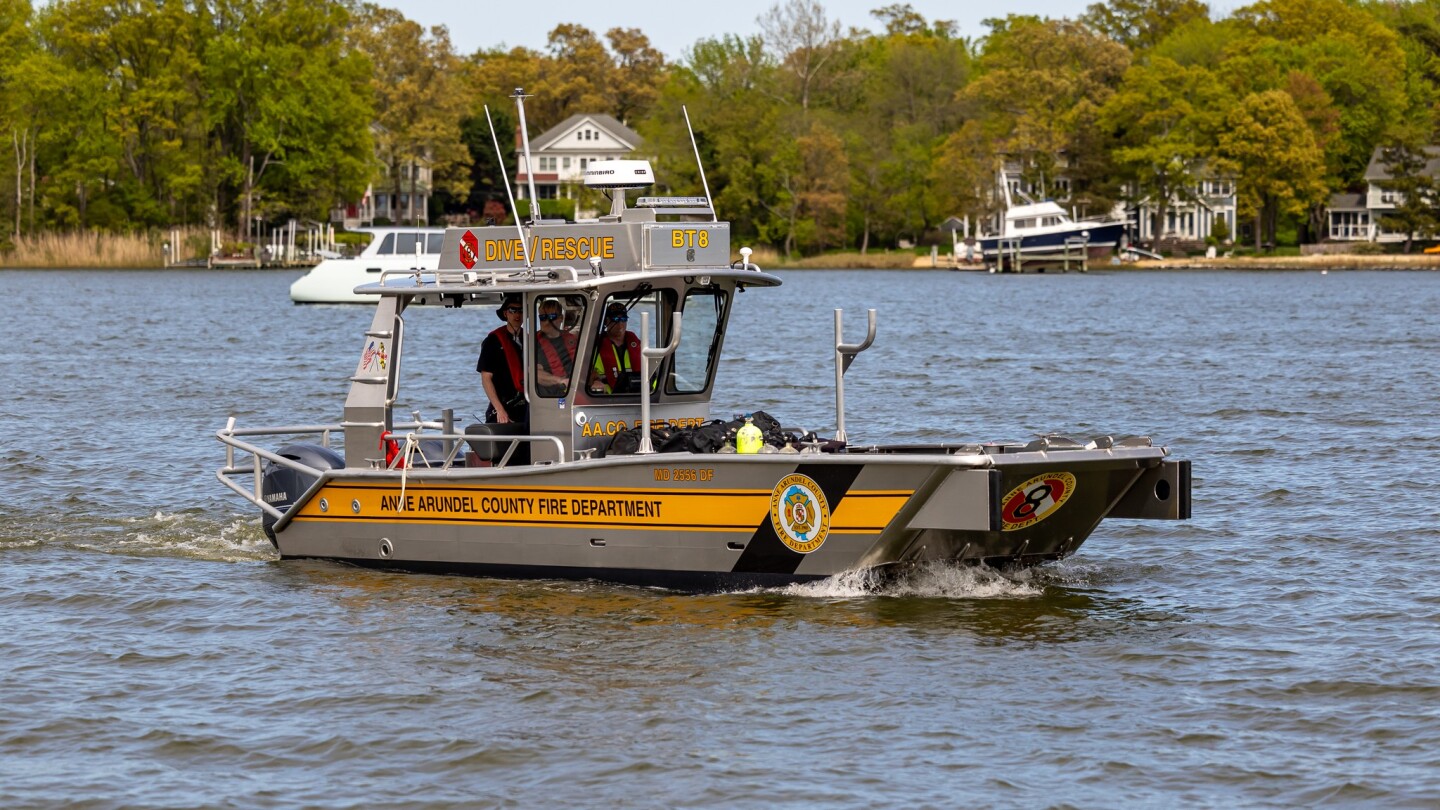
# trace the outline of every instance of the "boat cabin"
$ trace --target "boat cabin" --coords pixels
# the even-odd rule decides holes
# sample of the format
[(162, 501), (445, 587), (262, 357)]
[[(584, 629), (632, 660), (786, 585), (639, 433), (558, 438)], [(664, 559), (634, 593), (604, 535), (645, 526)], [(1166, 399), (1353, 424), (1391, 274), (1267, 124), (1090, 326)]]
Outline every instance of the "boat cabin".
[[(743, 260), (732, 265), (729, 224), (715, 220), (706, 198), (640, 198), (634, 207), (625, 207), (624, 189), (634, 187), (636, 171), (650, 171), (642, 160), (594, 164), (595, 185), (614, 194), (610, 215), (575, 223), (538, 222), (522, 228), (498, 226), (450, 228), (445, 232), (438, 269), (385, 272), (379, 281), (355, 289), (378, 298), (345, 406), (345, 466), (373, 466), (385, 432), (395, 431), (395, 403), (404, 400), (407, 324), (424, 309), (449, 316), (461, 328), (437, 327), (450, 346), (469, 346), (468, 364), (449, 370), (472, 379), (465, 401), (433, 404), (430, 412), (447, 409), (475, 417), (462, 431), (481, 436), (521, 437), (529, 452), (505, 456), (511, 441), (490, 441), (495, 453), (478, 453), (482, 462), (545, 464), (602, 454), (616, 432), (641, 425), (647, 413), (652, 425), (697, 426), (708, 419), (716, 371), (735, 294), (748, 286), (778, 286), (779, 280)], [(500, 306), (518, 300), (522, 306), (521, 365), (530, 418), (523, 424), (476, 426), (489, 403), (475, 366), (481, 343), (490, 330), (506, 328)]]

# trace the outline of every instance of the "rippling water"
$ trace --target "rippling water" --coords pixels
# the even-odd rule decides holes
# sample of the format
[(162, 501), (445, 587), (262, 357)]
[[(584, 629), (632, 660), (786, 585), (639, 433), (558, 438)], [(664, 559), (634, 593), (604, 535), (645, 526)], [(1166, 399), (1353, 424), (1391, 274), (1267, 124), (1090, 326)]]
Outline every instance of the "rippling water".
[[(937, 567), (879, 593), (846, 578), (788, 589), (696, 596), (587, 583), (503, 581), (390, 574), (319, 562), (277, 562), (252, 509), (214, 481), (224, 454), (212, 434), (233, 414), (243, 426), (337, 421), (368, 309), (289, 305), (290, 273), (0, 272), (12, 329), (0, 348), (0, 619), (0, 807), (475, 807), (1440, 806), (1440, 509), (1437, 505), (1440, 273), (1201, 273), (1011, 276), (816, 271), (784, 273), (785, 286), (739, 297), (714, 414), (764, 408), (788, 423), (833, 431), (832, 307), (845, 307), (847, 341), (863, 337), (866, 307), (879, 309), (879, 337), (846, 377), (851, 440), (1025, 439), (1036, 433), (1149, 435), (1195, 463), (1195, 519), (1185, 523), (1106, 523), (1071, 560), (1020, 574)], [(416, 324), (412, 333), (440, 362), (405, 372), (423, 415), (481, 407), (472, 361), (480, 336)]]

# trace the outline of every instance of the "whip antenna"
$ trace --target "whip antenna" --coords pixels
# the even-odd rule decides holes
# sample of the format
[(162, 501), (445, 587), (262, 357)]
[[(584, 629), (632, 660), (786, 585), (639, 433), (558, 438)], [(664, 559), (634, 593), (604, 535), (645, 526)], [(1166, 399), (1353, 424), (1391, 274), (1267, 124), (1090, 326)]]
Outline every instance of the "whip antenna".
[(519, 115), (519, 124), (521, 133), (531, 205), (531, 222), (532, 226), (541, 219), (539, 211), (539, 202), (536, 192), (534, 181), (534, 173), (528, 138), (528, 131), (523, 103), (523, 99), (531, 96), (523, 93), (523, 88), (516, 88), (511, 97), (515, 99)]
[(531, 266), (529, 254), (524, 232), (521, 226), (514, 198), (508, 178), (508, 173), (503, 162), (503, 157), (488, 106), (484, 105), (485, 112), (491, 133), (497, 158), (505, 188), (512, 212), (515, 212), (515, 223), (527, 269)]
[(712, 221), (718, 222), (710, 192), (703, 168), (698, 147), (693, 131), (686, 106), (682, 104), (682, 109), (694, 152), (697, 160), (697, 166), (705, 193), (707, 204), (710, 208), (712, 215)]

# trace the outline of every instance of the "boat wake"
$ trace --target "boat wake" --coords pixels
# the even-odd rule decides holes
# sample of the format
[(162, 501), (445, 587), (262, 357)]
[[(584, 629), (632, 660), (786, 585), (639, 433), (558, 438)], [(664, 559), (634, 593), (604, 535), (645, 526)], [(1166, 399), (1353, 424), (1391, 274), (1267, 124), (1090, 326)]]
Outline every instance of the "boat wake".
[(212, 515), (195, 512), (157, 512), (152, 514), (112, 518), (101, 516), (73, 516), (63, 521), (30, 520), (13, 523), (0, 533), (0, 548), (34, 548), (48, 546), (105, 554), (151, 557), (176, 557), (223, 562), (244, 562), (274, 560), (278, 554), (263, 532), (258, 519), (236, 517), (218, 521)]
[(790, 595), (826, 599), (838, 599), (879, 596), (960, 599), (1020, 599), (1037, 597), (1044, 593), (1048, 578), (1039, 572), (1031, 570), (1005, 571), (978, 565), (936, 562), (918, 566), (900, 575), (880, 575), (873, 571), (850, 571), (822, 580), (788, 586), (779, 590)]

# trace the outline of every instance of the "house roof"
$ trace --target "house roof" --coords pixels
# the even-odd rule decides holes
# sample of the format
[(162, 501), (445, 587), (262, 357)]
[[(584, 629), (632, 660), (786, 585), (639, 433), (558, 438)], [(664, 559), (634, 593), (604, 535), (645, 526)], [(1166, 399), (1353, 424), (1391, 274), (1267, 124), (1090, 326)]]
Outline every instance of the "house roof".
[(1365, 210), (1367, 207), (1367, 202), (1366, 195), (1362, 193), (1342, 193), (1331, 196), (1328, 207), (1331, 210)]
[[(1373, 152), (1363, 178), (1368, 182), (1380, 182), (1391, 179), (1391, 174), (1383, 159), (1383, 148), (1377, 147)], [(1422, 174), (1431, 177), (1440, 177), (1440, 145), (1431, 145), (1423, 148), (1427, 158)]]
[(636, 132), (610, 115), (602, 114), (575, 114), (547, 130), (533, 141), (534, 150), (539, 151), (548, 149), (562, 142), (583, 123), (589, 123), (631, 150), (637, 149), (644, 140)]

